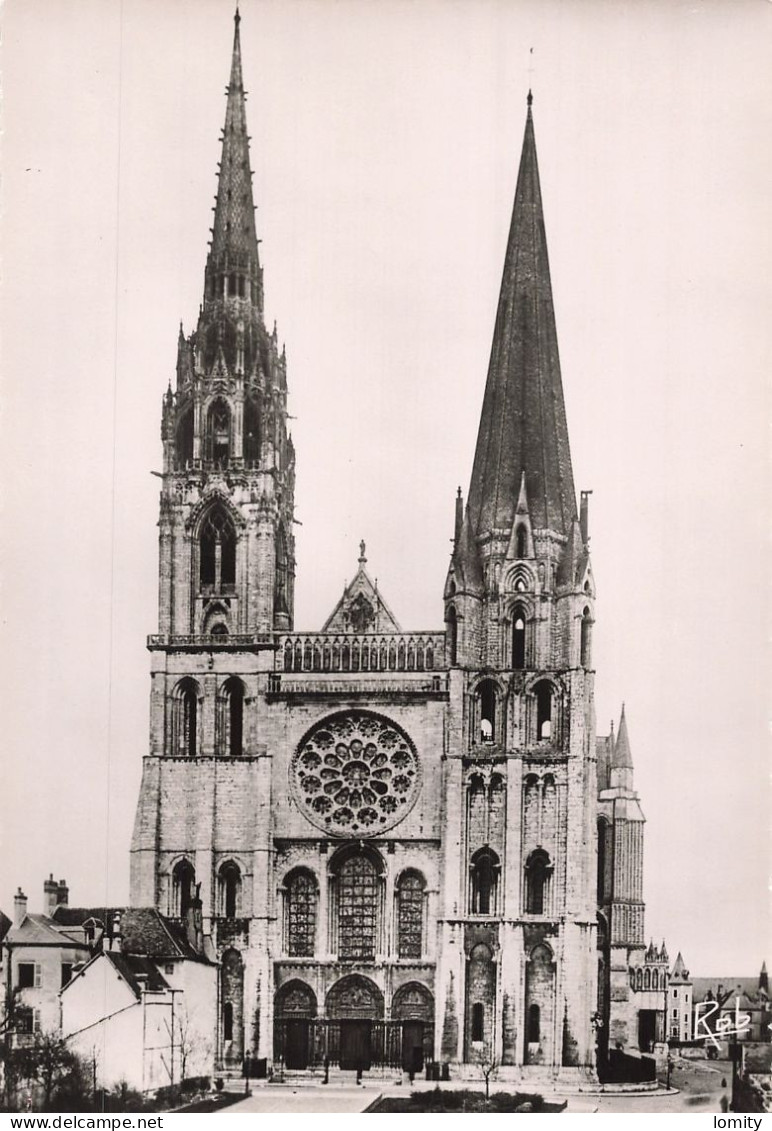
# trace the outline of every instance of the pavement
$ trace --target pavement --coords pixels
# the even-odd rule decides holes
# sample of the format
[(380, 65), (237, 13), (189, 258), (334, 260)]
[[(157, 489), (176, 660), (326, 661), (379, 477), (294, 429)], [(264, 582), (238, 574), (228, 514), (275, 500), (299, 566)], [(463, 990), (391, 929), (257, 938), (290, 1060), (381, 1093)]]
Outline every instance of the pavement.
[[(723, 1079), (731, 1086), (731, 1064), (724, 1062), (690, 1061), (675, 1057), (670, 1090), (663, 1088), (657, 1093), (636, 1094), (626, 1093), (604, 1093), (552, 1096), (548, 1089), (538, 1088), (545, 1097), (567, 1102), (567, 1111), (571, 1113), (722, 1113), (721, 1098), (729, 1095), (730, 1088), (722, 1085)], [(397, 1086), (390, 1080), (367, 1080), (366, 1076), (362, 1086), (269, 1084), (253, 1087), (252, 1095), (226, 1109), (223, 1113), (361, 1113), (382, 1094), (397, 1095), (408, 1093), (410, 1087)], [(512, 1090), (513, 1085), (491, 1081), (492, 1090)], [(453, 1082), (457, 1088), (475, 1086), (468, 1081)]]

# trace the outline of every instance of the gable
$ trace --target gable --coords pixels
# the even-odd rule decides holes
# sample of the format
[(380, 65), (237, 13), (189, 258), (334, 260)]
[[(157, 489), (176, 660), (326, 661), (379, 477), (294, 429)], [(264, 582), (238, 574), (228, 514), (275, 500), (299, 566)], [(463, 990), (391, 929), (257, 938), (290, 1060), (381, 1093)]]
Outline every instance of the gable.
[(342, 596), (322, 628), (322, 632), (351, 633), (392, 632), (402, 632), (400, 626), (366, 570), (365, 545), (363, 541), (360, 545), (360, 555), (357, 572), (354, 578), (344, 589)]

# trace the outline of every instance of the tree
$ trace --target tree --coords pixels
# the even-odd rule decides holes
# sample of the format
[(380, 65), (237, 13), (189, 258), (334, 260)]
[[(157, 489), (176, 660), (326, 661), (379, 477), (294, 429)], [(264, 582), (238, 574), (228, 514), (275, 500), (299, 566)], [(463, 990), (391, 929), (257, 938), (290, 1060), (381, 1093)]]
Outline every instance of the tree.
[(485, 1083), (486, 1103), (489, 1099), (490, 1079), (497, 1067), (497, 1060), (494, 1058), (481, 1063), (480, 1067), (484, 1078)]
[(50, 1108), (57, 1094), (66, 1085), (77, 1084), (77, 1096), (86, 1095), (87, 1068), (70, 1048), (65, 1040), (53, 1032), (42, 1032), (35, 1035), (31, 1043), (12, 1050), (13, 1070), (16, 1077), (39, 1085), (42, 1093), (42, 1104), (44, 1111)]
[[(202, 1033), (195, 1021), (196, 1009), (189, 1009), (183, 1002), (175, 1011), (174, 1036), (175, 1050), (179, 1058), (180, 1072), (180, 1084), (188, 1077), (188, 1069), (192, 1066), (200, 1069), (202, 1061), (209, 1056), (212, 1044)], [(199, 1071), (194, 1075), (205, 1075)]]

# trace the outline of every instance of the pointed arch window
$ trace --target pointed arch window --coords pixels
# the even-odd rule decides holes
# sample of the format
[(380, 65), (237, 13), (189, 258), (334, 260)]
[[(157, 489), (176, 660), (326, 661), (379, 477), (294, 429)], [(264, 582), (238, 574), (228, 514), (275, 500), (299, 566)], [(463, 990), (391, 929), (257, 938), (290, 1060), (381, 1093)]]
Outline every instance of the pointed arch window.
[(184, 469), (193, 459), (193, 443), (194, 437), (193, 408), (190, 404), (182, 414), (177, 425), (176, 434), (176, 462), (178, 469)]
[(185, 678), (177, 686), (174, 694), (172, 718), (172, 753), (179, 756), (195, 757), (198, 752), (198, 685), (190, 678)]
[(256, 397), (247, 396), (244, 403), (243, 442), (243, 456), (248, 465), (256, 465), (260, 458), (260, 413), (259, 402)]
[(285, 884), (285, 952), (292, 957), (313, 957), (315, 950), (318, 891), (316, 880), (312, 873), (305, 869), (298, 869), (287, 877)]
[(482, 1042), (484, 1039), (484, 1006), (482, 1002), (477, 1002), (472, 1005), (471, 1020), (471, 1040), (474, 1042)]
[(172, 875), (172, 897), (171, 916), (180, 918), (184, 917), (191, 906), (195, 897), (196, 885), (194, 868), (190, 861), (182, 858), (174, 867)]
[(548, 894), (549, 882), (552, 872), (549, 855), (543, 849), (536, 849), (528, 858), (525, 869), (525, 909), (527, 914), (538, 915), (543, 915), (548, 904)]
[(219, 914), (229, 919), (236, 918), (241, 909), (241, 892), (242, 888), (241, 873), (237, 864), (231, 860), (221, 865), (218, 875), (218, 906)]
[(217, 505), (210, 510), (202, 524), (199, 541), (199, 567), (201, 588), (219, 593), (232, 591), (235, 586), (236, 572), (236, 532), (232, 519), (223, 506)]
[(498, 855), (488, 846), (477, 851), (472, 857), (470, 867), (470, 914), (488, 915), (496, 913), (498, 902), (498, 891), (500, 871), (500, 863)]
[(517, 527), (516, 534), (516, 557), (522, 559), (528, 557), (528, 539), (526, 526), (522, 524)]
[(217, 466), (224, 467), (228, 464), (231, 446), (231, 415), (229, 406), (223, 398), (217, 397), (211, 404), (207, 414), (205, 440), (206, 448), (206, 458)]
[(521, 606), (516, 606), (513, 613), (512, 630), (512, 665), (514, 670), (523, 670), (526, 665), (526, 617), (525, 612)]
[(401, 876), (397, 888), (398, 954), (399, 958), (408, 958), (421, 959), (423, 942), (424, 899), (425, 881), (420, 872), (408, 871)]

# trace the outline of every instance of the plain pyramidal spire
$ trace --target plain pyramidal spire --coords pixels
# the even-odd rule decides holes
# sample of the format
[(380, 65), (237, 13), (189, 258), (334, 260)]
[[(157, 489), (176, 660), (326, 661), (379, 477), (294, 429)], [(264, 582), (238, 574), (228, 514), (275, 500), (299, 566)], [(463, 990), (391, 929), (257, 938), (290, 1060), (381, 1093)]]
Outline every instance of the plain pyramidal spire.
[(532, 93), (528, 92), (525, 130), (468, 501), (468, 519), (474, 537), (494, 530), (511, 531), (522, 476), (525, 482), (532, 526), (568, 536), (577, 514), (558, 350), (557, 337), (532, 112)]
[(613, 766), (620, 768), (633, 768), (625, 710), (625, 706), (623, 703), (621, 714), (618, 733), (614, 750), (614, 757)]

